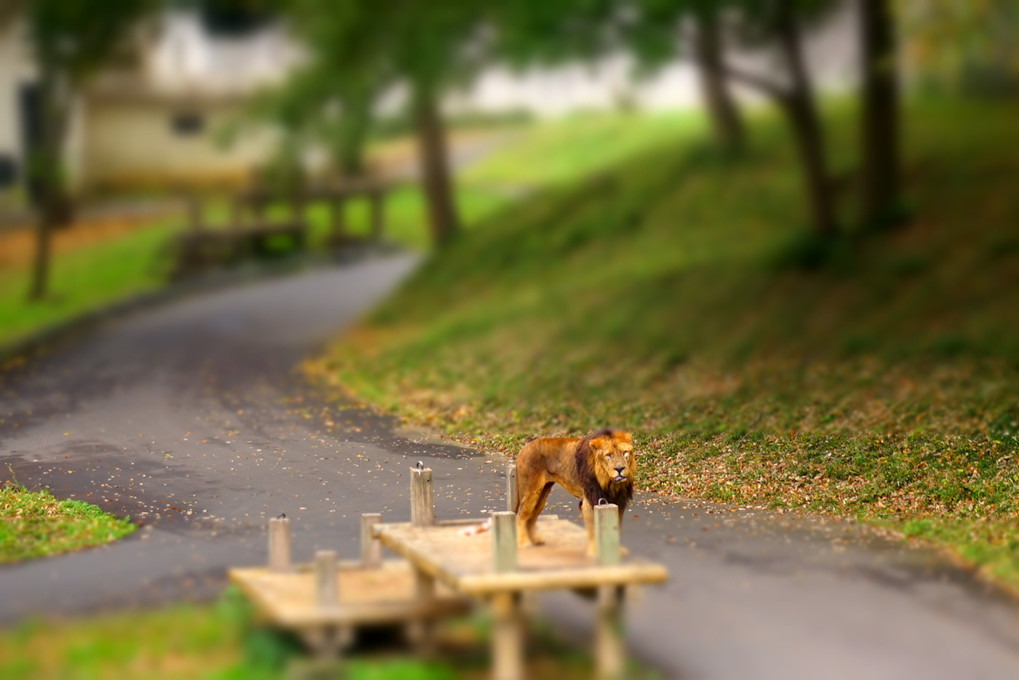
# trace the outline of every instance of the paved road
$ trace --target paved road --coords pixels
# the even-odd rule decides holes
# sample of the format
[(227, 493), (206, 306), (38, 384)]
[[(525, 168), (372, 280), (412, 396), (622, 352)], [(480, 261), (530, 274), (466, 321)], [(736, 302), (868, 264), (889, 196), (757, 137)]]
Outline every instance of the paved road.
[[(0, 623), (34, 614), (91, 611), (188, 597), (205, 598), (220, 589), (227, 565), (263, 562), (266, 518), (284, 512), (293, 519), (295, 558), (308, 559), (316, 548), (335, 548), (348, 557), (356, 554), (358, 514), (371, 510), (394, 520), (407, 517), (407, 468), (422, 459), (435, 470), (437, 516), (473, 515), (503, 506), (500, 459), (421, 435), (345, 400), (327, 400), (301, 382), (294, 365), (388, 291), (414, 264), (413, 257), (393, 256), (178, 300), (158, 308), (112, 320), (2, 378), (0, 385), (0, 470), (10, 464), (22, 484), (48, 486), (58, 495), (82, 498), (141, 521), (144, 529), (112, 546), (0, 569)], [(666, 586), (647, 590), (628, 612), (632, 649), (671, 678), (1019, 678), (1019, 605), (934, 554), (846, 523), (703, 504), (675, 498), (641, 497), (625, 521), (624, 541), (633, 551), (667, 563), (674, 577)], [(589, 626), (587, 604), (564, 595), (546, 598), (545, 609), (581, 638)], [(549, 510), (573, 517), (574, 501), (557, 491)]]

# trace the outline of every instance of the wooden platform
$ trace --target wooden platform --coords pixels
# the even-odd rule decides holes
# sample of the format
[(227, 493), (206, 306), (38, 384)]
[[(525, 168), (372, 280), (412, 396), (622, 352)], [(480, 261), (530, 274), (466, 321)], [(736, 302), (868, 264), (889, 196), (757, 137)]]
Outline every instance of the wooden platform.
[(341, 563), (337, 570), (338, 604), (324, 607), (316, 601), (314, 575), (309, 566), (299, 566), (289, 573), (273, 572), (266, 568), (231, 568), (228, 573), (230, 580), (274, 623), (287, 628), (304, 629), (328, 626), (351, 626), (380, 625), (449, 616), (470, 611), (470, 602), (446, 589), (437, 590), (434, 598), (424, 600), (417, 596), (415, 572), (408, 563), (401, 560), (385, 562), (377, 568), (364, 568), (359, 562)]
[(600, 565), (586, 554), (586, 531), (581, 527), (564, 519), (548, 519), (541, 517), (538, 524), (538, 532), (546, 541), (546, 545), (521, 547), (517, 552), (517, 570), (499, 573), (494, 572), (492, 534), (488, 532), (468, 536), (462, 535), (463, 523), (441, 523), (426, 527), (416, 527), (408, 523), (380, 524), (375, 526), (374, 534), (385, 547), (405, 558), (426, 573), (457, 592), (477, 597), (503, 592), (568, 588), (575, 589), (589, 589), (601, 586), (651, 584), (664, 583), (669, 575), (664, 566), (637, 559), (623, 559), (620, 565)]

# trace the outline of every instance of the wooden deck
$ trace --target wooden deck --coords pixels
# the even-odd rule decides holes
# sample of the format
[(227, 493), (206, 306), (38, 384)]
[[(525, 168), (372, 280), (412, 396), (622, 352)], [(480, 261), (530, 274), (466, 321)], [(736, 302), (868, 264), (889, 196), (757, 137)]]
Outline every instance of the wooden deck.
[[(314, 566), (290, 566), (289, 520), (283, 517), (269, 520), (269, 568), (234, 568), (228, 574), (270, 621), (297, 631), (321, 654), (338, 654), (349, 641), (349, 632), (356, 626), (402, 622), (419, 651), (427, 652), (434, 647), (436, 619), (468, 610), (467, 596), (485, 602), (492, 617), (493, 677), (497, 680), (523, 680), (526, 614), (522, 604), (523, 592), (562, 589), (595, 594), (595, 661), (599, 679), (620, 680), (626, 676), (623, 607), (626, 587), (664, 583), (669, 576), (664, 566), (620, 554), (618, 508), (611, 504), (594, 507), (594, 557), (588, 555), (587, 532), (583, 527), (551, 515), (538, 518), (538, 533), (545, 539), (545, 545), (517, 547), (514, 515), (511, 511), (493, 512), (485, 530), (477, 530), (486, 520), (434, 521), (432, 471), (421, 464), (410, 469), (411, 522), (382, 524), (379, 514), (363, 514), (361, 520), (361, 561), (337, 564), (335, 551), (317, 551)], [(382, 546), (405, 559), (396, 562), (381, 561)], [(512, 506), (514, 485), (511, 469), (507, 477), (507, 503)]]
[(497, 593), (568, 588), (582, 590), (601, 586), (657, 584), (667, 581), (668, 574), (663, 566), (642, 560), (624, 558), (620, 565), (601, 565), (586, 555), (586, 532), (582, 527), (562, 519), (539, 518), (538, 531), (546, 541), (545, 545), (518, 548), (516, 570), (498, 573), (494, 571), (493, 538), (490, 532), (468, 535), (462, 535), (463, 523), (439, 524), (426, 527), (416, 527), (409, 523), (375, 525), (374, 534), (384, 546), (404, 558), (429, 575), (457, 592), (476, 597), (483, 597)]
[(377, 568), (363, 568), (360, 563), (341, 563), (336, 571), (338, 602), (331, 606), (321, 606), (316, 598), (314, 573), (309, 566), (302, 566), (289, 573), (278, 573), (264, 567), (229, 569), (229, 578), (273, 622), (286, 628), (305, 629), (326, 626), (353, 626), (380, 625), (447, 616), (469, 612), (470, 602), (446, 589), (440, 589), (432, 600), (424, 601), (417, 596), (414, 570), (403, 560), (385, 562)]

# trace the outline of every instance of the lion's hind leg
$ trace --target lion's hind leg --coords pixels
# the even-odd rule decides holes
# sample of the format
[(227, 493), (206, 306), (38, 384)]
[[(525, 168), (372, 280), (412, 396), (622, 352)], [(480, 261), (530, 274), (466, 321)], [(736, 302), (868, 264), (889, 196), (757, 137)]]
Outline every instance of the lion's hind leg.
[(542, 545), (545, 541), (536, 533), (536, 525), (538, 518), (546, 503), (554, 483), (550, 481), (541, 486), (536, 485), (527, 491), (520, 499), (517, 518), (518, 545), (525, 545), (528, 541), (534, 545)]

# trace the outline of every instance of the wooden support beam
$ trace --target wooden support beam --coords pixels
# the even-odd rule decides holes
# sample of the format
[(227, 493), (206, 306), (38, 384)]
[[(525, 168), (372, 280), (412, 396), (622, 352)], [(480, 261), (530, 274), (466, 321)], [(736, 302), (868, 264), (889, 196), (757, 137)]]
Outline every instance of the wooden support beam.
[(290, 520), (284, 517), (270, 518), (269, 533), (269, 569), (275, 572), (290, 572), (291, 565)]
[(187, 201), (189, 222), (191, 231), (201, 231), (203, 227), (203, 203), (201, 195), (196, 191), (188, 194)]
[(243, 200), (240, 196), (235, 196), (230, 202), (230, 217), (231, 221), (230, 228), (236, 231), (242, 230), (244, 225), (245, 220)]
[[(436, 627), (433, 619), (424, 617), (411, 623), (408, 628), (410, 640), (418, 654), (425, 657), (433, 656), (436, 650)], [(422, 570), (415, 568), (415, 586), (416, 598), (423, 611), (429, 609), (436, 599), (436, 582), (433, 576)]]
[(524, 628), (524, 620), (522, 614), (520, 593), (504, 592), (492, 596), (491, 609), (493, 619), (492, 646), (493, 679), (498, 680), (523, 680), (524, 676), (523, 650)]
[(433, 486), (433, 477), (431, 468), (423, 467), (419, 462), (418, 467), (411, 468), (411, 524), (416, 527), (425, 527), (434, 525)]
[(252, 198), (249, 202), (254, 222), (256, 223), (260, 223), (264, 222), (265, 210), (267, 199), (265, 199), (260, 195)]
[(507, 511), (497, 511), (492, 513), (493, 564), (492, 568), (495, 573), (503, 573), (517, 570), (517, 557), (516, 518), (515, 513)]
[(517, 475), (515, 462), (511, 462), (506, 464), (506, 486), (507, 510), (515, 513), (517, 510), (518, 500)]
[(369, 193), (371, 220), (371, 239), (376, 243), (381, 241), (384, 225), (384, 206), (385, 196), (382, 190), (376, 190)]
[(316, 551), (314, 563), (315, 589), (315, 598), (318, 606), (326, 608), (336, 606), (339, 600), (338, 595), (337, 555), (334, 550)]
[(341, 195), (330, 201), (331, 215), (331, 237), (335, 244), (341, 243), (346, 235), (345, 208), (345, 200)]
[(361, 515), (360, 552), (362, 566), (366, 568), (377, 568), (381, 566), (382, 562), (381, 544), (378, 539), (373, 536), (373, 527), (377, 524), (381, 522), (381, 514), (375, 513), (366, 513)]
[(624, 633), (623, 606), (625, 586), (601, 586), (598, 591), (595, 643), (596, 672), (598, 680), (623, 680), (626, 660)]
[(292, 191), (290, 203), (291, 205), (292, 219), (297, 224), (303, 225), (305, 217), (305, 200), (304, 193), (302, 188), (297, 188)]
[(618, 507), (614, 504), (601, 504), (594, 507), (594, 525), (596, 552), (596, 561), (602, 565), (618, 565), (621, 561), (620, 531)]

